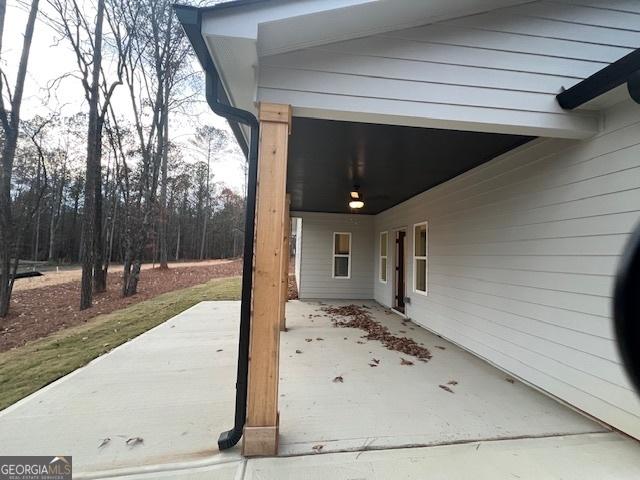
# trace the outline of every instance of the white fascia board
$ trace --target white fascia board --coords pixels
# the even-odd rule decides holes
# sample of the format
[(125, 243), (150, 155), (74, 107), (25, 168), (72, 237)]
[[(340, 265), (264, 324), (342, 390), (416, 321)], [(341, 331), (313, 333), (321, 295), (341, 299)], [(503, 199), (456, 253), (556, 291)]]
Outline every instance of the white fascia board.
[(259, 101), (291, 104), (293, 108), (293, 115), (297, 116), (329, 120), (396, 125), (414, 127), (447, 129), (572, 139), (582, 139), (591, 137), (599, 131), (599, 114), (592, 112), (575, 112), (563, 115), (535, 112), (495, 111), (484, 108), (449, 105), (438, 105), (426, 106), (412, 102), (392, 102), (382, 99), (361, 98), (334, 96), (320, 96), (306, 92), (291, 92), (259, 89)]
[(299, 16), (312, 14), (329, 10), (333, 10), (355, 5), (374, 3), (381, 0), (301, 0), (297, 1), (285, 0), (270, 0), (272, 1), (258, 2), (244, 6), (232, 7), (214, 12), (204, 13), (202, 30), (204, 35), (225, 36), (258, 40), (258, 26), (263, 23), (276, 21)]
[(457, 17), (470, 15), (524, 3), (531, 0), (297, 0), (269, 0), (207, 13), (203, 17), (202, 35), (250, 39), (256, 41), (258, 56), (270, 55), (303, 48), (431, 23)]

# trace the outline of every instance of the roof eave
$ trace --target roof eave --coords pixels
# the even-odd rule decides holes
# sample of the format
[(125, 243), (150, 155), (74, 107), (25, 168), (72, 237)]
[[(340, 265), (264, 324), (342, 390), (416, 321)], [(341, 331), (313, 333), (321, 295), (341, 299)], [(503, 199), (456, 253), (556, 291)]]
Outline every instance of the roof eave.
[[(218, 6), (206, 7), (200, 8), (187, 5), (174, 4), (173, 7), (177, 17), (182, 26), (202, 67), (205, 72), (215, 73), (217, 77), (218, 70), (209, 52), (206, 44), (201, 32), (201, 27), (202, 13), (210, 10)], [(236, 139), (246, 158), (248, 154), (248, 143), (238, 123), (230, 120), (229, 124)], [(221, 89), (220, 102), (233, 107), (225, 90)], [(255, 3), (259, 1), (269, 1), (267, 0), (238, 0), (238, 3)]]

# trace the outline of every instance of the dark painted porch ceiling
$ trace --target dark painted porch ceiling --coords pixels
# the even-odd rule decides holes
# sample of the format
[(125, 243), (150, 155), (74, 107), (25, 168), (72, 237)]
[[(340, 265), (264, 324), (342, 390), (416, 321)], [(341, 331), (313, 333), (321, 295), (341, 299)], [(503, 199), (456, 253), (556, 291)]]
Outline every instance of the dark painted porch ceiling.
[(291, 211), (349, 213), (348, 196), (354, 184), (359, 185), (366, 205), (359, 213), (376, 214), (450, 179), (528, 141), (532, 137), (486, 133), (335, 121), (294, 117), (289, 144), (287, 189), (291, 196)]

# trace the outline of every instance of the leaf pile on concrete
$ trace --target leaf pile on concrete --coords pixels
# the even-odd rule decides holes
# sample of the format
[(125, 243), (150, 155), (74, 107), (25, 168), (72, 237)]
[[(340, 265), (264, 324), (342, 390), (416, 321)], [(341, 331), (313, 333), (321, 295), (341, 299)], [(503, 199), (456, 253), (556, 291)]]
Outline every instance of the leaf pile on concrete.
[[(335, 327), (352, 328), (358, 328), (368, 333), (364, 338), (368, 340), (378, 340), (389, 350), (396, 351), (422, 359), (427, 360), (432, 358), (430, 351), (417, 343), (413, 339), (405, 337), (399, 337), (392, 334), (388, 328), (373, 319), (369, 312), (362, 308), (356, 305), (346, 305), (348, 306), (324, 307), (321, 309), (331, 315), (332, 321)], [(340, 320), (334, 317), (345, 317), (349, 320)]]

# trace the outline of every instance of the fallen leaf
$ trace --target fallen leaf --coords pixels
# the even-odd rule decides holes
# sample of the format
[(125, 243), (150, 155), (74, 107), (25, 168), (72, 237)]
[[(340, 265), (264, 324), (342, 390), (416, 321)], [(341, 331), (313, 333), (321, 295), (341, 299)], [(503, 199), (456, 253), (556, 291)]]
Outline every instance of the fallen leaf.
[(454, 380), (449, 381), (447, 384), (450, 385), (454, 386), (458, 384), (458, 382)]
[(404, 365), (411, 366), (415, 364), (411, 361), (407, 360), (403, 358), (401, 358), (401, 365)]
[(294, 352), (297, 354), (301, 354), (302, 352), (302, 351), (298, 349)]
[(372, 367), (377, 367), (378, 365), (379, 364), (370, 363), (369, 366)]
[[(359, 328), (367, 333), (362, 338), (369, 340), (378, 340), (389, 350), (396, 351), (419, 358), (431, 359), (431, 354), (428, 349), (420, 345), (413, 339), (405, 337), (401, 337), (393, 335), (388, 328), (374, 319), (370, 312), (356, 305), (346, 305), (348, 306), (330, 307), (324, 307), (323, 310), (331, 316), (334, 327), (351, 328)], [(335, 317), (346, 317), (343, 321)], [(357, 341), (358, 345), (366, 342)]]
[(312, 449), (314, 452), (315, 453), (320, 453), (324, 447), (324, 445), (314, 445), (312, 448)]
[(224, 349), (220, 349), (216, 350), (216, 352), (222, 352), (223, 350)]
[(507, 377), (506, 379), (505, 377), (505, 381), (507, 381), (509, 383), (514, 384), (515, 382), (515, 380), (511, 378)]
[(335, 383), (343, 383), (344, 381), (344, 380), (342, 376), (338, 376), (333, 379), (334, 384)]
[(108, 444), (111, 440), (111, 438), (107, 438), (109, 437), (103, 439), (98, 447), (99, 448), (101, 448)]
[(437, 348), (441, 350), (446, 350), (446, 349), (445, 347), (436, 345), (435, 348)]
[(144, 442), (144, 439), (140, 437), (132, 437), (126, 440), (126, 444), (131, 447), (140, 444)]
[(317, 337), (316, 340), (319, 341), (323, 341), (324, 339), (320, 337)]
[(378, 364), (380, 363), (380, 360), (373, 358), (372, 361), (373, 363)]
[(440, 388), (450, 393), (454, 393), (454, 391), (449, 387), (445, 385), (439, 385)]
[(359, 341), (355, 342), (358, 344), (365, 344), (365, 342)]
[(305, 341), (307, 342), (311, 342), (314, 340), (310, 338), (306, 338)]

